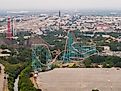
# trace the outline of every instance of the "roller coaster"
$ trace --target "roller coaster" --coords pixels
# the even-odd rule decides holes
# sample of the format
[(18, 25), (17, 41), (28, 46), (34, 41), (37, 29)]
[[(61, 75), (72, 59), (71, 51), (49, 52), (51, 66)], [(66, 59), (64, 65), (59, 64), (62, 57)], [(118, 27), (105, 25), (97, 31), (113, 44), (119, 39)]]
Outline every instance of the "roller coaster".
[(65, 49), (57, 55), (56, 56), (53, 60), (51, 54), (51, 53), (48, 46), (45, 44), (33, 44), (32, 47), (32, 67), (34, 71), (40, 71), (47, 70), (51, 69), (52, 64), (54, 63), (59, 55), (62, 54), (62, 57), (61, 58), (64, 63), (71, 62), (73, 60), (84, 60), (84, 59), (89, 57), (98, 53), (95, 46), (94, 45), (92, 46), (87, 46), (82, 44), (77, 41), (73, 31), (68, 31), (67, 36), (65, 47)]
[(77, 41), (75, 36), (73, 32), (74, 31), (68, 31), (67, 38), (65, 46), (65, 48), (63, 56), (63, 60), (64, 62), (68, 62), (72, 60), (84, 60), (85, 58), (89, 58), (88, 57), (93, 55), (97, 53), (97, 51), (95, 45), (91, 46), (87, 46), (82, 44)]
[(51, 65), (52, 57), (49, 49), (47, 45), (45, 44), (33, 44), (32, 47), (32, 67), (34, 71), (39, 71), (51, 69)]

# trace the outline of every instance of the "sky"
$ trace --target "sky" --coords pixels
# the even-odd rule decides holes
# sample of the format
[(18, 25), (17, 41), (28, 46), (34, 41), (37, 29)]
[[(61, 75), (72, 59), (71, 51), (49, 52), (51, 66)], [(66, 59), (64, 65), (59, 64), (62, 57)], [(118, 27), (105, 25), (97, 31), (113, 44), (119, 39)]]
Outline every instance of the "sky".
[(50, 10), (65, 9), (121, 9), (121, 0), (0, 0), (0, 9), (40, 9), (45, 10), (43, 9)]

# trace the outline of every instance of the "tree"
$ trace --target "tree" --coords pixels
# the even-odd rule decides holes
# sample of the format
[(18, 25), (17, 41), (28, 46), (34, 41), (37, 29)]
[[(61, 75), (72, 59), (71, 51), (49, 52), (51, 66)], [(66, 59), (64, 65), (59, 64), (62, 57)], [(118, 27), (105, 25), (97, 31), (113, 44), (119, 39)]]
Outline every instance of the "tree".
[(0, 65), (0, 74), (2, 69)]
[(17, 40), (21, 46), (22, 45), (24, 44), (24, 36), (19, 36)]
[(105, 49), (102, 47), (96, 47), (96, 49), (100, 52), (101, 52)]
[(93, 63), (100, 63), (105, 62), (105, 58), (107, 57), (104, 56), (103, 56), (96, 55), (92, 56), (89, 58), (92, 62)]
[(1, 45), (0, 48), (3, 49), (7, 49), (7, 46), (5, 45)]
[(121, 62), (117, 62), (114, 66), (116, 67), (120, 67), (121, 69)]
[(100, 91), (97, 89), (92, 89), (92, 91)]
[(91, 60), (85, 60), (84, 63), (86, 67), (86, 68), (90, 68), (91, 66), (91, 62), (92, 64)]

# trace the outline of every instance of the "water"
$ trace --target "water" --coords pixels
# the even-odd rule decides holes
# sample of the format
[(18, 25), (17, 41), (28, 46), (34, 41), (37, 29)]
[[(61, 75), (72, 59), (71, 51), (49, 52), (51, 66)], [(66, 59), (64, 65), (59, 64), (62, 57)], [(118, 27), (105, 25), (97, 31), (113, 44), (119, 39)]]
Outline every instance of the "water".
[(18, 75), (17, 79), (15, 79), (14, 87), (14, 91), (18, 91), (18, 87), (19, 77)]

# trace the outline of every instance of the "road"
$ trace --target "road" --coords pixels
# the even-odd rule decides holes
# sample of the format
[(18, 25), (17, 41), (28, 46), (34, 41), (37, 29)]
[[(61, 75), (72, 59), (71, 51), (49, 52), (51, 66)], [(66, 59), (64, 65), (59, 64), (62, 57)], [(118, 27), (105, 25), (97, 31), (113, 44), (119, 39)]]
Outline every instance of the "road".
[(8, 91), (7, 81), (8, 80), (3, 78), (6, 77), (8, 76), (5, 74), (4, 73), (4, 67), (1, 63), (0, 65), (1, 67), (0, 80), (0, 91)]
[(3, 91), (4, 81), (4, 67), (1, 63), (0, 65), (1, 67), (0, 80), (0, 91)]
[(92, 89), (96, 88), (100, 90), (101, 91), (121, 91), (121, 69), (119, 70), (118, 70), (115, 68), (59, 68), (51, 71), (39, 73), (37, 80), (38, 87), (44, 91), (92, 91)]

